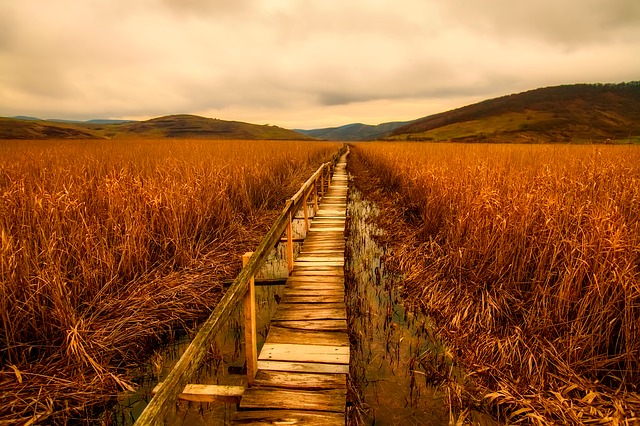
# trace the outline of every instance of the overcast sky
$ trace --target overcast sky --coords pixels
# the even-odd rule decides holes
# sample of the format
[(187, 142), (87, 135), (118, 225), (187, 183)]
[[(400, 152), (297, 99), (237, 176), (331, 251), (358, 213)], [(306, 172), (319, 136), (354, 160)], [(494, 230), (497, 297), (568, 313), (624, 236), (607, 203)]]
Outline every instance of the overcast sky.
[(113, 118), (145, 119), (175, 113), (191, 113), (210, 117), (295, 128), (331, 127), (354, 122), (373, 124), (414, 119), (489, 98), (546, 86), (583, 82), (616, 82), (640, 80), (640, 0), (214, 0), (0, 0), (0, 116), (24, 115), (68, 119)]

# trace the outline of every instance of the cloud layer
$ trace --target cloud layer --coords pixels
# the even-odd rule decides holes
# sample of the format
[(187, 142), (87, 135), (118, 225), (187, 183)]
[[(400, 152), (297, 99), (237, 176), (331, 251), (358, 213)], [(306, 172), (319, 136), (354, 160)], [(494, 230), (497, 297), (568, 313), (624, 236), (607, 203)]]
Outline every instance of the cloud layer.
[(0, 116), (23, 115), (85, 119), (98, 117), (139, 118), (186, 112), (221, 118), (302, 128), (320, 127), (360, 121), (372, 123), (416, 118), (491, 97), (548, 85), (579, 82), (614, 82), (640, 79), (640, 3), (634, 0), (541, 0), (536, 2), (439, 0), (354, 0), (347, 2), (335, 0), (112, 0), (60, 1), (22, 0), (18, 2), (0, 1)]

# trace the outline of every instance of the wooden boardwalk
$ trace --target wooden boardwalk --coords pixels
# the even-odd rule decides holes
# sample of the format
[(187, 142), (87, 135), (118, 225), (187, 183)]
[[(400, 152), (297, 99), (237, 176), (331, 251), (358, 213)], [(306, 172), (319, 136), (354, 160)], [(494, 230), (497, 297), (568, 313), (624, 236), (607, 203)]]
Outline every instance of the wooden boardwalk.
[(345, 413), (350, 354), (347, 330), (344, 282), (345, 227), (347, 194), (346, 153), (336, 165), (330, 187), (322, 199), (285, 287), (281, 302), (272, 320), (269, 332), (264, 345), (258, 357), (258, 369), (253, 386), (245, 390), (232, 424), (293, 424), (336, 425), (345, 423)]

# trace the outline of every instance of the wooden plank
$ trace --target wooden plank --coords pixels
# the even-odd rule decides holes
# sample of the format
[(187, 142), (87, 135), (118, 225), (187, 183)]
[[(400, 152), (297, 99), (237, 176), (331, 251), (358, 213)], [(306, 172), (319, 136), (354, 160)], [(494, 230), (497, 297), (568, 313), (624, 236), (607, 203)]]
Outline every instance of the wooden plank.
[(346, 320), (332, 320), (322, 319), (320, 320), (310, 320), (306, 321), (302, 320), (298, 321), (272, 321), (272, 324), (282, 328), (298, 330), (323, 331), (338, 331), (347, 332), (347, 324)]
[(344, 266), (344, 259), (340, 260), (332, 260), (328, 258), (323, 258), (319, 257), (314, 260), (307, 257), (301, 260), (296, 259), (296, 261), (292, 264), (295, 266), (300, 266), (309, 268), (315, 266)]
[[(312, 309), (313, 308), (297, 309), (278, 309), (273, 316), (273, 321), (285, 321), (308, 320), (331, 319), (346, 319), (346, 308), (325, 308), (320, 307)], [(299, 306), (296, 304), (291, 304), (291, 306)], [(314, 306), (310, 304), (302, 306)]]
[[(285, 288), (285, 291), (289, 289), (294, 290), (297, 292), (303, 292), (318, 291), (323, 290), (332, 293), (339, 292), (344, 293), (345, 288), (344, 281), (328, 282), (302, 281), (295, 281), (291, 280)], [(317, 277), (290, 277), (293, 278), (329, 278), (324, 276), (319, 276)]]
[(346, 389), (318, 390), (314, 391), (272, 388), (262, 388), (257, 388), (247, 389), (240, 403), (240, 410), (255, 409), (277, 409), (300, 410), (328, 411), (331, 412), (344, 413), (346, 400)]
[(261, 370), (256, 377), (255, 386), (264, 386), (310, 390), (331, 389), (346, 389), (346, 374), (333, 374), (303, 373), (289, 372)]
[(311, 269), (299, 268), (292, 272), (292, 276), (333, 276), (344, 277), (344, 272), (341, 267), (339, 270), (332, 269), (330, 270), (323, 270)]
[(287, 280), (287, 285), (293, 285), (297, 283), (305, 283), (328, 284), (332, 283), (337, 284), (343, 284), (345, 279), (341, 277), (323, 276), (315, 276), (317, 277), (309, 276), (290, 276)]
[[(187, 384), (182, 392), (178, 395), (178, 399), (186, 401), (208, 403), (212, 403), (216, 402), (221, 403), (238, 403), (240, 400), (245, 390), (245, 386), (229, 386), (219, 385), (197, 384)], [(162, 384), (162, 381), (156, 385), (152, 391), (152, 395), (155, 395)]]
[[(311, 256), (316, 255), (320, 256), (325, 255), (331, 256), (334, 255), (343, 254), (345, 250), (317, 249), (319, 250), (309, 251), (308, 251), (304, 249), (298, 254), (301, 256)], [(256, 285), (260, 285), (260, 283), (256, 281)]]
[(317, 256), (309, 255), (299, 255), (295, 262), (344, 262), (345, 259), (344, 256), (327, 256), (315, 255)]
[(291, 372), (310, 373), (333, 374), (349, 374), (349, 366), (342, 364), (303, 363), (297, 362), (262, 361), (258, 360), (259, 371), (272, 371)]
[(269, 328), (270, 330), (265, 343), (280, 343), (305, 344), (339, 346), (349, 346), (348, 334), (344, 332), (324, 331), (313, 331), (289, 329), (275, 325)]
[[(345, 290), (345, 286), (342, 282), (330, 283), (301, 282), (292, 282), (287, 288), (303, 291), (307, 291), (307, 292), (321, 289), (335, 291), (344, 294)], [(317, 277), (320, 278), (327, 278), (325, 277)]]
[(333, 364), (349, 364), (350, 351), (348, 346), (328, 346), (300, 344), (265, 344), (262, 349), (259, 356), (259, 360), (320, 363)]
[(344, 252), (346, 245), (345, 240), (327, 241), (313, 241), (309, 240), (301, 247), (301, 251), (305, 251), (306, 252), (310, 251), (329, 250), (338, 251)]
[(283, 291), (283, 297), (292, 296), (317, 296), (321, 297), (334, 296), (340, 296), (344, 297), (344, 292), (342, 291), (343, 285), (333, 285), (333, 284), (325, 288), (324, 286), (313, 285), (308, 288), (292, 287), (286, 287)]
[(333, 303), (344, 302), (344, 293), (340, 294), (322, 295), (312, 295), (313, 291), (305, 291), (310, 295), (289, 295), (283, 296), (281, 302), (289, 304), (322, 303)]
[(328, 412), (300, 411), (293, 411), (289, 410), (285, 411), (274, 410), (262, 411), (240, 411), (234, 414), (233, 424), (248, 424), (256, 426), (289, 425), (322, 426), (328, 426), (345, 425), (345, 420), (344, 413)]

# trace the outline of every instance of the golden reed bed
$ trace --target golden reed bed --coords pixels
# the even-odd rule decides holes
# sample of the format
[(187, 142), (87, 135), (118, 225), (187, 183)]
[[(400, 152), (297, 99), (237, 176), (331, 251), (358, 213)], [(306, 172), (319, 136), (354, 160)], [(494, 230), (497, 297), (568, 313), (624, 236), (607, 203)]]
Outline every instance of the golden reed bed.
[[(386, 208), (382, 216), (391, 242), (391, 262), (405, 275), (404, 296), (433, 317), (440, 333), (452, 346), (457, 359), (466, 367), (483, 399), (478, 400), (452, 379), (446, 380), (451, 406), (488, 406), (494, 415), (509, 423), (560, 424), (604, 423), (609, 424), (632, 424), (640, 421), (640, 244), (640, 146), (496, 145), (378, 143), (357, 145), (352, 151), (353, 170), (362, 186)], [(426, 370), (433, 364), (426, 354), (421, 362)]]
[(172, 140), (84, 141), (1, 141), (0, 151), (0, 424), (23, 424), (31, 422), (65, 423), (69, 418), (91, 423), (92, 407), (100, 406), (119, 391), (133, 386), (126, 371), (145, 359), (151, 350), (177, 327), (189, 327), (208, 314), (222, 293), (221, 280), (230, 276), (239, 266), (239, 255), (257, 242), (285, 201), (309, 175), (340, 148), (336, 143), (307, 142)]

